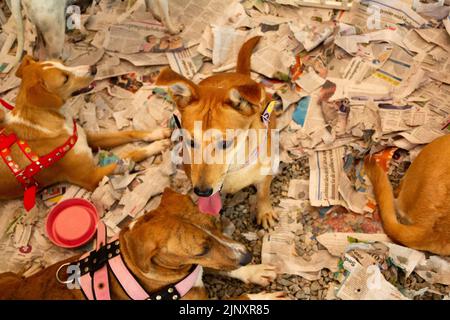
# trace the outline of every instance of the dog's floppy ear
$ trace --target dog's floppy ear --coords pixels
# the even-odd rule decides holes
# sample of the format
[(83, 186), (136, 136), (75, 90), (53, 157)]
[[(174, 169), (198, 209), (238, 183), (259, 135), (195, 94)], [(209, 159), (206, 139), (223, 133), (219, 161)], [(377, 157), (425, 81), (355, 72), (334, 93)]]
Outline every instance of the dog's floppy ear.
[(254, 113), (258, 111), (260, 106), (264, 99), (264, 90), (256, 83), (252, 84), (248, 84), (239, 86), (232, 88), (229, 92), (229, 100), (233, 108), (247, 116), (253, 115)]
[(191, 198), (187, 195), (181, 194), (176, 192), (169, 188), (166, 188), (163, 193), (159, 209), (166, 214), (187, 214), (192, 210), (196, 208)]
[(41, 81), (37, 81), (37, 82), (27, 89), (27, 98), (29, 102), (35, 106), (51, 109), (59, 109), (64, 103), (63, 99), (57, 95), (50, 92), (46, 89), (44, 85)]
[(23, 59), (21, 64), (17, 70), (15, 76), (21, 79), (22, 79), (24, 70), (27, 67), (35, 63), (35, 61), (30, 55), (26, 55)]
[(134, 267), (136, 267), (143, 273), (147, 273), (150, 269), (151, 261), (157, 251), (158, 247), (153, 235), (146, 233), (146, 230), (141, 228), (134, 233), (133, 236), (129, 236), (130, 232), (124, 235), (126, 243), (127, 254), (132, 262)]
[(169, 68), (164, 68), (161, 72), (156, 81), (156, 85), (161, 85), (169, 87), (169, 93), (179, 109), (181, 110), (190, 104), (194, 100), (198, 99), (198, 90), (197, 86), (193, 82), (186, 78), (173, 71)]

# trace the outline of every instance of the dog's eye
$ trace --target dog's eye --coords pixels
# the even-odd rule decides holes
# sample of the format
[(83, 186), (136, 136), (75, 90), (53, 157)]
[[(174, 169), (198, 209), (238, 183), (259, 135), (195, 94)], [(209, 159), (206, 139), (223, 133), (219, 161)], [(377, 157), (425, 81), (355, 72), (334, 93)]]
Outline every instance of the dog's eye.
[(66, 74), (63, 75), (64, 79), (64, 84), (66, 84), (69, 80), (69, 76)]
[(194, 140), (187, 140), (187, 145), (191, 147), (192, 148), (196, 148), (197, 146), (197, 145)]
[(211, 247), (209, 243), (208, 243), (204, 245), (203, 244), (203, 249), (201, 253), (196, 255), (196, 256), (200, 257), (205, 255), (208, 254), (211, 249)]
[(231, 146), (233, 142), (233, 140), (227, 140), (229, 141), (224, 140), (222, 142), (221, 140), (218, 144), (219, 149), (224, 150), (225, 150), (231, 147)]

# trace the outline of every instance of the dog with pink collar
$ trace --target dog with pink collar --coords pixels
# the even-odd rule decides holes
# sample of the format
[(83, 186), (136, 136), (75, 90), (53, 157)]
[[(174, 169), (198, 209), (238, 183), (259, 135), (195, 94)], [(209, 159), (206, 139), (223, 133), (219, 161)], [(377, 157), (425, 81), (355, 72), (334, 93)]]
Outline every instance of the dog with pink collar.
[[(204, 269), (214, 270), (249, 283), (254, 283), (265, 286), (275, 279), (276, 273), (273, 267), (262, 265), (247, 265), (252, 261), (252, 256), (245, 246), (223, 235), (214, 217), (201, 213), (189, 197), (166, 189), (159, 207), (131, 223), (121, 231), (118, 238), (107, 240), (103, 223), (98, 224), (96, 249), (82, 256), (78, 256), (55, 264), (27, 278), (11, 273), (0, 274), (0, 299), (55, 300), (119, 300), (123, 299), (144, 300), (202, 300), (208, 298), (202, 279)], [(267, 300), (284, 299), (284, 293), (243, 294), (235, 299)]]

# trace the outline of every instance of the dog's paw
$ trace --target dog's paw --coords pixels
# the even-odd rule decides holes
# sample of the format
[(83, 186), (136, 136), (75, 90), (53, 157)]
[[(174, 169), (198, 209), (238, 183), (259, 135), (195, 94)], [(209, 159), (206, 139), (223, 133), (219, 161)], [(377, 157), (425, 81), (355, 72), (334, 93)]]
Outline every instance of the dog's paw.
[(267, 230), (275, 226), (276, 222), (278, 219), (278, 214), (271, 208), (268, 210), (258, 210), (257, 215), (257, 223)]
[(182, 24), (178, 24), (180, 25), (175, 25), (174, 27), (170, 28), (168, 28), (169, 33), (172, 35), (176, 35), (182, 33), (185, 28), (186, 27)]
[(170, 139), (163, 139), (165, 140), (161, 140), (153, 142), (152, 145), (153, 146), (161, 152), (165, 151), (171, 147), (172, 143)]
[(165, 151), (170, 148), (171, 144), (171, 140), (167, 139), (163, 140), (155, 141), (145, 148), (147, 157), (151, 156), (156, 155)]
[(274, 281), (277, 276), (276, 267), (268, 265), (262, 264), (256, 265), (248, 265), (240, 268), (230, 273), (230, 277), (231, 276), (238, 279), (247, 284), (251, 283), (252, 284), (256, 284), (262, 286), (267, 286), (273, 281)]
[(285, 292), (275, 292), (271, 293), (261, 292), (263, 293), (253, 294), (247, 294), (250, 300), (289, 300)]
[(144, 141), (149, 142), (165, 139), (170, 137), (172, 133), (172, 130), (169, 128), (159, 128), (152, 131), (145, 137), (144, 136)]

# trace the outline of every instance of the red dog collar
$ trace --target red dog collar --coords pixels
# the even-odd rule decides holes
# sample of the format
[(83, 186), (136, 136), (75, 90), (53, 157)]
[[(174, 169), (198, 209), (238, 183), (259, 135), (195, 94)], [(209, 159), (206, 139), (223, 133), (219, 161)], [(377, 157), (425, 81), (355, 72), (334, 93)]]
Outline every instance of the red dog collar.
[(5, 108), (9, 110), (13, 110), (14, 108), (13, 106), (4, 100), (0, 98), (0, 104), (5, 107)]
[[(45, 168), (47, 168), (64, 157), (75, 145), (78, 139), (76, 120), (73, 120), (73, 133), (65, 143), (48, 154), (40, 157), (35, 153), (31, 149), (27, 142), (19, 139), (14, 133), (7, 135), (4, 129), (0, 131), (0, 155), (7, 166), (11, 171), (17, 180), (24, 188), (24, 206), (27, 211), (31, 210), (35, 206), (36, 194), (38, 187), (38, 183), (33, 177)], [(15, 143), (31, 163), (26, 167), (21, 169), (11, 156), (11, 148)], [(14, 108), (3, 100), (0, 99), (0, 103), (8, 109), (11, 110)]]

